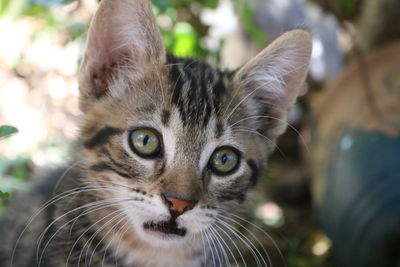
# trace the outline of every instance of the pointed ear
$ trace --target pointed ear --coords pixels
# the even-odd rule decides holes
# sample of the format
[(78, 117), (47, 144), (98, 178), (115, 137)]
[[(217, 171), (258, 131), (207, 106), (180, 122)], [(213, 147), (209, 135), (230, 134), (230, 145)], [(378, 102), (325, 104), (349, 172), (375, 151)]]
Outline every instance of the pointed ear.
[(245, 90), (250, 99), (254, 100), (257, 115), (262, 116), (272, 116), (280, 118), (284, 118), (288, 110), (305, 88), (305, 80), (307, 73), (312, 47), (312, 40), (310, 34), (303, 30), (293, 30), (282, 35), (240, 69), (235, 76), (236, 82), (241, 88)]
[(155, 20), (149, 0), (102, 0), (89, 29), (86, 51), (80, 70), (80, 82), (81, 92), (85, 95), (93, 95), (98, 98), (110, 92), (110, 84), (114, 81), (128, 75), (130, 78), (139, 76), (147, 66), (154, 64), (161, 64), (165, 62), (165, 51), (160, 33)]

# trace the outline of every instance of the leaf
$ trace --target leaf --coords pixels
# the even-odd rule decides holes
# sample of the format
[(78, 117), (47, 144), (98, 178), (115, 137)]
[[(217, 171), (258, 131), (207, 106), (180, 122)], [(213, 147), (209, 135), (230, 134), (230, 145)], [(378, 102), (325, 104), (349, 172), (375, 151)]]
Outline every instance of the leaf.
[(250, 35), (258, 44), (263, 45), (266, 43), (266, 37), (263, 31), (255, 24), (253, 12), (251, 8), (248, 4), (244, 4), (243, 6), (242, 13), (243, 23), (247, 31)]
[(18, 129), (12, 126), (11, 126), (3, 125), (5, 126), (0, 126), (0, 138), (2, 138), (18, 132)]
[(6, 192), (2, 192), (0, 189), (0, 199), (3, 199), (11, 197), (10, 196), (10, 194)]

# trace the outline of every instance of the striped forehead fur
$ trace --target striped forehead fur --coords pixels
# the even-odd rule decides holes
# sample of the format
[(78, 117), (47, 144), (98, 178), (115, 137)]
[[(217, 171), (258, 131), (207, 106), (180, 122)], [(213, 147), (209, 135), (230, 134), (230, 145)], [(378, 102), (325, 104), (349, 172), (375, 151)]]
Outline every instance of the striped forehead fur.
[(229, 77), (233, 74), (230, 72), (226, 72), (216, 69), (205, 63), (194, 59), (180, 59), (169, 55), (168, 61), (170, 81), (176, 81), (172, 86), (171, 102), (179, 108), (180, 114), (184, 125), (200, 125), (205, 127), (212, 116), (217, 116), (221, 115), (221, 107), (222, 103), (227, 97), (227, 92), (229, 84)]

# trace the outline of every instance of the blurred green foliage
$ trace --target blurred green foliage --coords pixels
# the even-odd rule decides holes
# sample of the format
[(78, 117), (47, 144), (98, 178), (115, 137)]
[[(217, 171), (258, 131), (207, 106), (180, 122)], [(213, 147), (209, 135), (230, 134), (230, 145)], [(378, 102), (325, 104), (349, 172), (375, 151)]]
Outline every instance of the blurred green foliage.
[(28, 176), (29, 178), (30, 169), (29, 164), (30, 166), (30, 159), (26, 156), (21, 155), (15, 159), (9, 159), (2, 157), (0, 157), (0, 177), (9, 176), (21, 181), (26, 181)]
[(353, 0), (339, 0), (340, 4), (345, 7), (345, 8), (349, 10), (353, 10), (355, 6), (355, 1)]
[(265, 35), (263, 31), (257, 27), (254, 20), (254, 16), (253, 11), (248, 3), (243, 2), (240, 8), (238, 8), (241, 12), (241, 14), (243, 25), (248, 33), (257, 43), (261, 45), (265, 45), (267, 40)]
[[(18, 129), (12, 126), (7, 125), (3, 125), (1, 126), (0, 127), (0, 140), (5, 138), (9, 136), (18, 132)], [(4, 172), (5, 167), (2, 163), (3, 160), (5, 160), (4, 158), (0, 157), (0, 177), (2, 177)], [(0, 199), (7, 198), (11, 195), (10, 194), (2, 191), (0, 189)], [(15, 177), (17, 177), (16, 175)]]
[(8, 136), (18, 132), (18, 129), (12, 126), (4, 125), (5, 126), (0, 126), (0, 139), (4, 138)]
[(0, 189), (0, 199), (8, 198), (10, 195), (9, 193), (2, 192)]
[[(210, 58), (218, 62), (220, 50), (211, 51), (204, 45), (203, 38), (208, 35), (208, 26), (203, 23), (200, 18), (200, 10), (205, 8), (214, 9), (218, 6), (220, 0), (152, 0), (153, 7), (157, 16), (167, 23), (160, 23), (160, 26), (166, 48), (169, 53), (182, 57), (191, 57)], [(53, 12), (53, 8), (56, 6), (78, 1), (78, 0), (0, 0), (0, 17), (8, 17), (14, 19), (23, 16), (30, 16), (44, 20), (46, 25), (43, 29), (43, 31), (50, 28), (57, 31), (61, 30), (66, 32), (68, 37), (67, 42), (76, 40), (77, 38), (84, 37), (87, 27), (85, 23), (81, 21), (70, 21), (68, 17), (64, 17), (57, 13)], [(237, 11), (242, 20), (244, 28), (248, 33), (259, 45), (266, 45), (266, 37), (263, 32), (256, 25), (254, 21), (253, 11), (248, 3), (244, 1), (235, 1)], [(348, 7), (352, 5), (352, 0), (339, 0)]]
[[(202, 43), (202, 38), (206, 36), (208, 32), (208, 27), (201, 22), (199, 9), (206, 8), (214, 9), (218, 6), (219, 0), (202, 0), (198, 1), (190, 0), (153, 0), (152, 2), (156, 16), (162, 16), (164, 20), (168, 21), (167, 25), (160, 24), (162, 36), (163, 35), (167, 51), (178, 56), (187, 57), (200, 57), (202, 58), (212, 56), (217, 57), (219, 51), (209, 51)], [(14, 19), (25, 16), (29, 16), (37, 18), (46, 22), (43, 31), (49, 28), (66, 31), (69, 37), (67, 41), (72, 41), (84, 36), (88, 25), (81, 21), (71, 21), (66, 17), (60, 16), (60, 13), (54, 12), (53, 7), (80, 0), (0, 0), (0, 18), (3, 17)]]
[(312, 1), (320, 6), (327, 12), (334, 14), (336, 18), (340, 21), (351, 20), (356, 20), (359, 14), (360, 14), (361, 8), (364, 2), (368, 2), (364, 0), (310, 0)]
[[(208, 34), (208, 27), (201, 22), (199, 9), (204, 8), (208, 8), (215, 9), (218, 5), (218, 0), (202, 0), (198, 1), (190, 0), (153, 0), (152, 2), (156, 15), (163, 18), (167, 23), (160, 25), (165, 45), (168, 52), (177, 56), (184, 57), (199, 57), (203, 58), (211, 56), (217, 57), (218, 51), (209, 51), (202, 43), (202, 38)], [(189, 8), (192, 6), (196, 6), (198, 8)]]

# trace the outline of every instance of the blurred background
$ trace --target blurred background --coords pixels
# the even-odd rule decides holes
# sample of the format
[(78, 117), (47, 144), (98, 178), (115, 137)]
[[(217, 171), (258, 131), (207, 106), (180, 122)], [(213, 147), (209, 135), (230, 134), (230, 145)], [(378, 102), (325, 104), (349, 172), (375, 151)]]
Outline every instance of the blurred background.
[[(289, 129), (279, 141), (279, 149), (272, 157), (268, 168), (250, 201), (251, 208), (248, 216), (257, 218), (252, 222), (242, 221), (243, 235), (249, 239), (258, 239), (254, 244), (261, 252), (264, 245), (274, 266), (379, 266), (400, 267), (400, 0), (198, 0), (152, 0), (153, 6), (168, 52), (178, 56), (197, 57), (226, 68), (236, 68), (255, 55), (277, 36), (290, 29), (303, 28), (309, 29), (313, 36), (313, 52), (308, 81), (309, 91), (291, 111)], [(0, 0), (0, 214), (5, 208), (5, 204), (12, 195), (26, 188), (35, 178), (49, 169), (71, 164), (69, 153), (76, 137), (79, 114), (77, 81), (75, 77), (84, 48), (87, 26), (98, 5), (97, 0)], [(244, 247), (245, 257), (254, 262), (254, 255)], [(246, 233), (245, 227), (255, 234)]]

